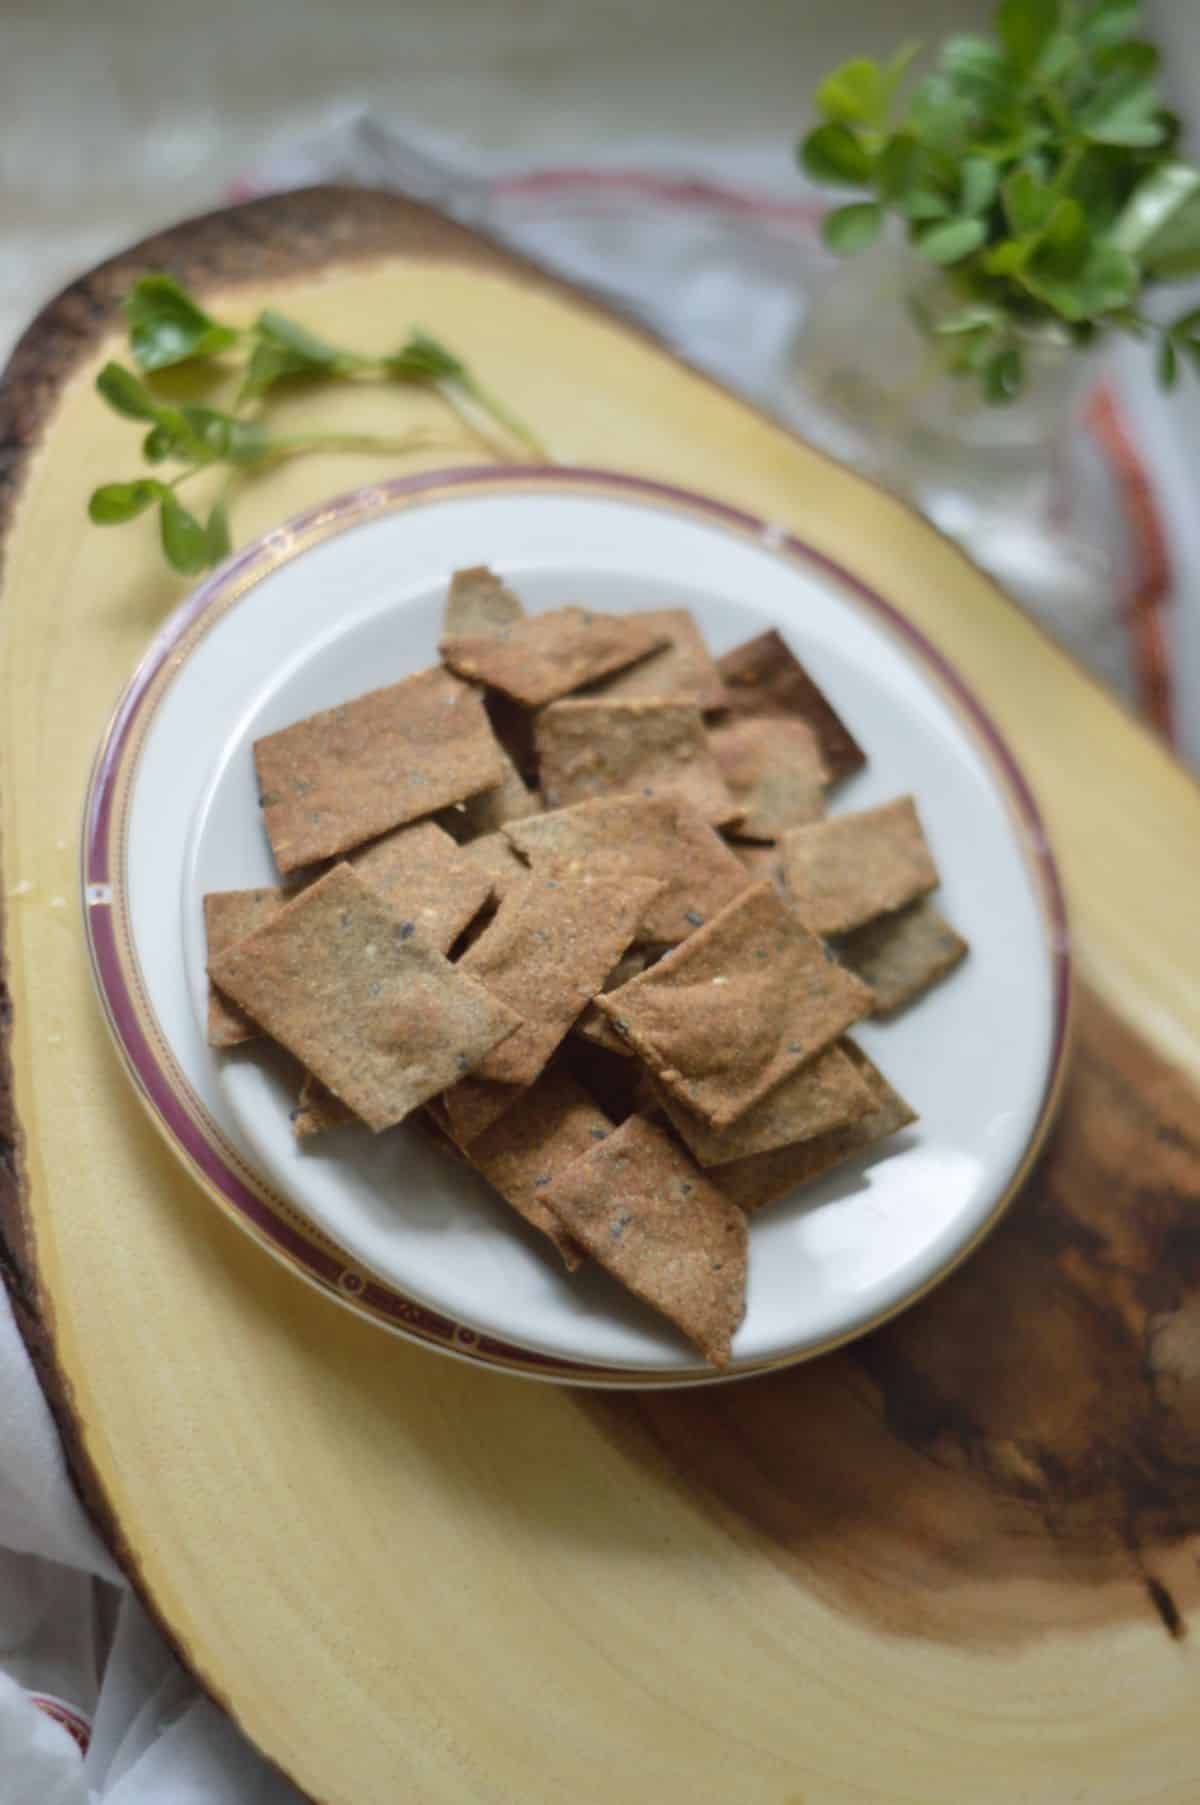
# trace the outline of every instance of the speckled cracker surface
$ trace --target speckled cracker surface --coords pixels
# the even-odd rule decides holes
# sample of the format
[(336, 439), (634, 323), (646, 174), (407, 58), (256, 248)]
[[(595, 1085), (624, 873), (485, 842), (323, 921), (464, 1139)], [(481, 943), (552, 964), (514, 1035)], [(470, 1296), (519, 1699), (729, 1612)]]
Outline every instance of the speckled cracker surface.
[(374, 1130), (385, 1129), (471, 1069), (521, 1023), (518, 1016), (480, 984), (454, 966), (343, 863), (300, 894), (263, 929), (216, 956), (209, 966), (213, 980)]
[(569, 1270), (575, 1270), (582, 1262), (583, 1253), (542, 1199), (555, 1175), (607, 1137), (613, 1127), (605, 1113), (573, 1077), (554, 1067), (543, 1074), (496, 1123), (470, 1145), (468, 1155), (470, 1162), (524, 1219), (551, 1239)]
[(479, 694), (449, 673), (437, 667), (318, 713), (254, 742), (254, 756), (266, 828), (278, 868), (285, 873), (360, 845), (393, 828), (502, 782), (505, 771)]
[(519, 597), (502, 583), (487, 566), (475, 566), (454, 571), (451, 579), (443, 619), (443, 637), (488, 636), (500, 633), (525, 616), (525, 609)]
[(730, 1362), (732, 1337), (744, 1316), (747, 1243), (745, 1216), (721, 1194), (666, 1132), (635, 1115), (554, 1177), (545, 1192), (550, 1207), (573, 1238), (633, 1294), (669, 1318), (713, 1365), (723, 1370)]
[[(632, 1049), (616, 1032), (611, 1023), (596, 1007), (594, 1002), (589, 1004), (573, 1026), (573, 1034), (626, 1060), (633, 1057)], [(601, 988), (606, 992), (619, 988), (646, 969), (649, 959), (646, 949), (635, 947), (625, 954), (609, 974)]]
[(869, 1011), (874, 1000), (868, 987), (836, 963), (819, 940), (802, 926), (769, 883), (760, 883), (729, 904), (715, 919), (622, 989), (597, 998), (597, 1004), (650, 1067), (663, 1086), (716, 1129), (729, 1127), (771, 1090)]
[(694, 703), (653, 698), (624, 700), (603, 698), (570, 699), (551, 704), (536, 718), (535, 733), (542, 792), (547, 808), (556, 809), (602, 796), (625, 793), (682, 800), (714, 826), (734, 821), (742, 813), (727, 789), (709, 745), (700, 711)]
[(778, 847), (773, 844), (747, 842), (732, 842), (730, 848), (752, 881), (770, 881), (780, 893), (784, 894), (784, 884), (781, 860)]
[(933, 889), (940, 880), (912, 799), (908, 796), (870, 810), (838, 816), (787, 831), (780, 843), (787, 892), (799, 918), (817, 934), (846, 933), (883, 914), (900, 908)]
[(749, 1213), (784, 1197), (842, 1163), (870, 1149), (917, 1120), (916, 1114), (859, 1048), (847, 1041), (844, 1046), (875, 1094), (876, 1106), (873, 1112), (844, 1127), (791, 1146), (749, 1156), (711, 1170), (711, 1177), (725, 1195)]
[(923, 898), (893, 913), (875, 919), (845, 937), (838, 946), (839, 958), (870, 986), (876, 997), (875, 1014), (885, 1016), (908, 1004), (957, 966), (967, 953), (968, 945), (927, 898)]
[(681, 609), (639, 611), (638, 619), (662, 635), (666, 643), (642, 662), (603, 682), (603, 695), (624, 698), (662, 697), (690, 701), (705, 711), (719, 709), (728, 702), (725, 687), (697, 624), (689, 610)]
[(775, 630), (770, 630), (724, 654), (718, 661), (718, 671), (726, 687), (730, 709), (739, 714), (794, 717), (807, 722), (814, 729), (832, 780), (847, 776), (867, 762), (864, 753), (829, 701)]
[(508, 822), (541, 813), (543, 809), (542, 799), (527, 786), (506, 752), (498, 744), (497, 748), (504, 766), (504, 777), (499, 785), (442, 812), (441, 820), (448, 832), (461, 843), (468, 844), (475, 839), (497, 832)]
[(634, 662), (660, 646), (664, 636), (635, 616), (614, 616), (572, 606), (521, 619), (498, 634), (444, 638), (440, 648), (446, 663), (461, 676), (493, 687), (529, 707), (540, 706)]
[(493, 896), (497, 903), (502, 902), (514, 886), (522, 882), (530, 876), (530, 867), (519, 857), (507, 837), (501, 832), (495, 832), (467, 842), (460, 847), (461, 854), (479, 869), (490, 882)]
[(743, 839), (773, 841), (790, 827), (820, 819), (825, 812), (825, 789), (830, 777), (813, 728), (798, 719), (740, 717), (710, 729), (707, 741), (727, 790), (741, 811), (734, 832)]
[(758, 1153), (812, 1139), (869, 1115), (877, 1108), (877, 1096), (843, 1046), (837, 1042), (816, 1055), (770, 1091), (726, 1129), (716, 1130), (681, 1104), (665, 1087), (657, 1086), (660, 1103), (678, 1133), (700, 1165), (713, 1168)]
[(656, 877), (666, 886), (644, 914), (636, 937), (639, 941), (672, 945), (686, 938), (749, 885), (748, 875), (714, 829), (686, 805), (669, 799), (617, 796), (580, 804), (507, 826), (504, 833), (534, 868), (546, 875), (573, 876), (586, 872), (623, 877)]
[(405, 919), (411, 920), (425, 939), (445, 953), (487, 901), (492, 891), (491, 881), (479, 862), (465, 856), (448, 834), (429, 821), (397, 829), (351, 857), (353, 871)]
[[(284, 905), (284, 893), (275, 886), (208, 893), (202, 899), (208, 959), (249, 935), (275, 917)], [(209, 981), (206, 1032), (208, 1043), (214, 1047), (227, 1048), (256, 1038), (260, 1031), (258, 1025)]]

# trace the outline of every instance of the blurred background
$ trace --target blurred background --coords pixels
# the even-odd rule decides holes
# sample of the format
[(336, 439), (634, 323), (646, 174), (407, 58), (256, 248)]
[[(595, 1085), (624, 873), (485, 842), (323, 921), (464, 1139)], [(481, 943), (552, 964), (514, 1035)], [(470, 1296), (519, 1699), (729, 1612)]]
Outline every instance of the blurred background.
[[(39, 0), (0, 0), (0, 353), (6, 354), (39, 305), (74, 275), (145, 232), (230, 198), (331, 175), (411, 187), (609, 293), (756, 400), (790, 417), (781, 362), (823, 264), (816, 230), (824, 199), (796, 169), (794, 140), (811, 118), (813, 85), (834, 63), (853, 54), (887, 55), (899, 41), (985, 27), (993, 7), (973, 0), (640, 0), (449, 0), (399, 7), (381, 0), (299, 0), (267, 7), (248, 0)], [(1086, 430), (1092, 517), (1122, 520), (1118, 544), (1079, 545), (1080, 596), (1045, 600), (1031, 576), (1022, 599), (1193, 760), (1200, 763), (1200, 522), (1192, 478), (1200, 448), (1200, 381), (1165, 403), (1137, 346), (1116, 346), (1105, 362), (1108, 438), (1094, 406)], [(1144, 25), (1163, 47), (1166, 97), (1188, 120), (1200, 112), (1200, 5), (1150, 1)], [(1088, 557), (1110, 566), (1118, 597), (1099, 604)], [(1018, 594), (1028, 573), (1017, 563), (999, 573)]]

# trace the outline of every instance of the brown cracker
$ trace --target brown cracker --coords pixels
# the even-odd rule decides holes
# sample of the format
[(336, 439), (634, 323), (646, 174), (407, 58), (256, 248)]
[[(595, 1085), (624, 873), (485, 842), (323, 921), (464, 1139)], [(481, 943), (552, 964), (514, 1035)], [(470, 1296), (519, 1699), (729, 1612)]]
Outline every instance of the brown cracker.
[(552, 1067), (518, 1098), (504, 1116), (469, 1146), (469, 1161), (525, 1220), (551, 1238), (569, 1271), (581, 1265), (583, 1254), (542, 1199), (554, 1176), (608, 1135), (613, 1124), (581, 1085), (565, 1071)]
[(877, 1106), (876, 1095), (840, 1042), (822, 1050), (769, 1092), (727, 1129), (715, 1130), (683, 1105), (664, 1087), (657, 1087), (660, 1102), (676, 1131), (702, 1167), (715, 1167), (762, 1152), (808, 1140), (868, 1116)]
[(938, 874), (911, 795), (870, 810), (838, 816), (787, 831), (780, 843), (787, 892), (800, 919), (816, 934), (845, 933), (884, 913), (902, 907), (938, 885)]
[(832, 960), (821, 941), (798, 921), (768, 881), (752, 887), (648, 971), (611, 994), (597, 997), (597, 1004), (650, 1067), (663, 1087), (716, 1128), (728, 1128), (772, 1089), (869, 1011), (873, 999), (868, 987)]
[(498, 831), (507, 822), (542, 813), (542, 801), (525, 783), (506, 752), (498, 745), (497, 749), (504, 767), (504, 777), (499, 785), (455, 805), (441, 813), (440, 823), (453, 838), (463, 844)]
[(876, 1110), (856, 1121), (801, 1143), (750, 1156), (712, 1170), (710, 1176), (724, 1194), (749, 1214), (787, 1195), (841, 1163), (861, 1153), (917, 1120), (915, 1113), (852, 1040), (841, 1043), (876, 1096)]
[(706, 712), (726, 706), (728, 694), (693, 615), (685, 608), (641, 611), (636, 618), (662, 635), (666, 643), (638, 665), (605, 680), (601, 686), (604, 696), (625, 699), (652, 697), (691, 701)]
[(430, 821), (397, 829), (353, 855), (349, 861), (356, 874), (404, 918), (412, 922), (425, 939), (445, 954), (488, 900), (492, 889), (491, 881), (478, 862), (467, 857), (447, 834)]
[(493, 896), (498, 903), (503, 902), (515, 884), (523, 883), (530, 875), (530, 867), (518, 856), (508, 838), (500, 831), (469, 841), (460, 848), (462, 856), (474, 864), (490, 882)]
[(538, 707), (643, 657), (663, 643), (663, 635), (643, 623), (639, 617), (610, 615), (575, 607), (566, 607), (520, 620), (493, 637), (476, 635), (444, 639), (440, 648), (446, 663), (461, 676), (500, 690), (527, 707)]
[(352, 1111), (310, 1073), (305, 1073), (296, 1103), (290, 1116), (293, 1133), (297, 1140), (304, 1141), (356, 1120)]
[(454, 1081), (520, 1025), (520, 1018), (482, 985), (450, 963), (343, 863), (305, 890), (262, 929), (210, 961), (210, 976), (374, 1130), (386, 1128)]
[(743, 1213), (723, 1196), (667, 1133), (635, 1115), (554, 1177), (546, 1190), (546, 1201), (568, 1232), (633, 1294), (669, 1318), (717, 1368), (724, 1370), (730, 1362), (732, 1337), (744, 1315), (748, 1233)]
[(601, 796), (622, 793), (676, 798), (689, 804), (704, 819), (716, 825), (730, 822), (742, 814), (724, 783), (707, 740), (700, 711), (693, 702), (656, 699), (611, 700), (605, 697), (559, 701), (546, 708), (537, 718), (535, 729), (542, 793), (548, 808), (556, 809)]
[(782, 868), (778, 846), (771, 844), (735, 841), (730, 843), (730, 849), (753, 881), (770, 880), (782, 895), (784, 889)]
[(505, 771), (478, 692), (436, 667), (318, 713), (255, 742), (253, 750), (268, 836), (280, 871), (285, 873), (360, 845), (392, 828), (502, 782)]
[(895, 912), (875, 919), (846, 936), (838, 946), (839, 958), (874, 990), (876, 1015), (888, 1015), (909, 1003), (953, 969), (968, 952), (968, 944), (950, 925), (929, 900), (923, 898)]
[(716, 664), (727, 691), (729, 706), (735, 713), (756, 716), (791, 716), (805, 721), (814, 728), (831, 780), (837, 780), (864, 766), (867, 758), (840, 717), (776, 630), (770, 630), (724, 654)]
[[(208, 958), (241, 940), (274, 917), (284, 905), (284, 893), (277, 886), (207, 893), (202, 899)], [(209, 981), (206, 1037), (210, 1046), (226, 1048), (258, 1037), (259, 1027), (235, 1004), (226, 997)]]
[(825, 807), (825, 788), (830, 778), (814, 730), (805, 722), (785, 718), (737, 718), (708, 730), (708, 743), (727, 790), (740, 809), (741, 817), (733, 831), (744, 839), (774, 841), (787, 828), (822, 818)]
[(457, 570), (452, 574), (443, 619), (443, 636), (447, 638), (495, 635), (525, 617), (525, 609), (518, 596), (501, 582), (487, 566), (476, 566)]
[[(632, 1051), (617, 1033), (608, 1019), (598, 1010), (594, 1002), (589, 1004), (574, 1025), (573, 1032), (592, 1044), (603, 1048), (619, 1057), (628, 1059), (633, 1057)], [(620, 987), (645, 970), (648, 962), (648, 954), (645, 948), (634, 948), (622, 956), (604, 982), (602, 989), (607, 992)]]
[(747, 886), (750, 879), (715, 831), (690, 808), (671, 799), (618, 796), (584, 803), (507, 826), (504, 833), (540, 874), (568, 876), (589, 870), (611, 876), (657, 878), (667, 886), (645, 913), (639, 928), (637, 940), (669, 944), (679, 943)]

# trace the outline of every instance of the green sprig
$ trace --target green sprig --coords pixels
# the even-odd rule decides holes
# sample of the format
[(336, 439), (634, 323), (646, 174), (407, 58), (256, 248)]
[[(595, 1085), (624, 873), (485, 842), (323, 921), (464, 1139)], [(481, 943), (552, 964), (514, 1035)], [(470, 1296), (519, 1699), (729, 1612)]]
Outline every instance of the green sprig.
[(860, 190), (860, 197), (830, 210), (824, 221), (825, 242), (839, 254), (855, 254), (876, 241), (889, 215), (898, 217), (918, 257), (940, 268), (973, 324), (946, 333), (948, 369), (977, 379), (989, 401), (1012, 400), (1025, 380), (1020, 346), (1029, 330), (1050, 325), (1081, 346), (1109, 328), (1157, 334), (1159, 378), (1169, 386), (1185, 364), (1200, 368), (1200, 332), (1194, 311), (1163, 327), (1152, 327), (1138, 311), (1142, 295), (1151, 286), (1200, 274), (1200, 171), (1176, 155), (1179, 122), (1163, 107), (1156, 87), (1159, 52), (1138, 35), (1138, 0), (999, 0), (993, 37), (955, 36), (942, 46), (931, 70), (900, 94), (914, 52), (907, 46), (886, 65), (858, 57), (829, 73), (815, 91), (820, 120), (798, 146), (803, 167), (820, 183)]

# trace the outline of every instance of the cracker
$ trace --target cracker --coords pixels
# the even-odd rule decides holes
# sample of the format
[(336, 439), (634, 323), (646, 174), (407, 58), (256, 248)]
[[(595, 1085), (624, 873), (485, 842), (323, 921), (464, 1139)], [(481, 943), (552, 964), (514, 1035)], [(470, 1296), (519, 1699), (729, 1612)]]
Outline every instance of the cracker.
[(873, 1112), (850, 1124), (795, 1145), (753, 1155), (711, 1170), (710, 1176), (723, 1193), (749, 1214), (791, 1193), (845, 1161), (865, 1152), (916, 1120), (916, 1114), (855, 1043), (848, 1040), (841, 1044), (875, 1094), (876, 1106)]
[(666, 887), (647, 910), (638, 928), (637, 941), (672, 945), (684, 939), (748, 886), (747, 875), (717, 833), (687, 806), (670, 799), (621, 796), (579, 804), (505, 827), (506, 836), (540, 874), (566, 876), (588, 871), (616, 876), (658, 878)]
[(554, 1176), (608, 1136), (614, 1125), (574, 1077), (554, 1067), (543, 1074), (492, 1127), (469, 1146), (468, 1160), (524, 1219), (551, 1239), (569, 1271), (582, 1264), (583, 1253), (542, 1199)]
[(840, 717), (776, 630), (770, 630), (731, 650), (716, 662), (727, 691), (729, 707), (736, 713), (754, 716), (794, 717), (807, 722), (815, 731), (831, 780), (837, 780), (863, 767), (867, 758)]
[(475, 566), (455, 571), (451, 577), (443, 621), (443, 637), (450, 638), (468, 636), (486, 636), (498, 634), (525, 616), (525, 609), (518, 596), (504, 585), (487, 566)]
[(869, 988), (833, 960), (822, 943), (799, 922), (768, 881), (752, 887), (640, 977), (595, 1001), (670, 1093), (715, 1128), (726, 1128), (870, 1010), (873, 999)]
[(492, 891), (491, 879), (478, 862), (467, 857), (447, 834), (432, 822), (422, 822), (393, 831), (352, 856), (350, 862), (354, 872), (441, 952), (446, 953), (487, 901)]
[[(276, 887), (259, 888), (207, 893), (203, 898), (203, 910), (208, 958), (235, 944), (273, 918), (284, 905), (284, 893)], [(257, 1025), (210, 981), (209, 985), (206, 1030), (208, 1045), (226, 1048), (257, 1038), (259, 1031)]]
[(493, 922), (463, 956), (456, 969), (475, 978), (523, 1018), (521, 1027), (500, 1047), (478, 1063), (475, 1074), (447, 1094), (446, 1102), (455, 1134), (467, 1145), (514, 1102), (518, 1088), (531, 1085), (629, 944), (644, 909), (659, 887), (653, 880), (579, 877), (571, 880), (532, 877), (503, 903)]
[(297, 1140), (304, 1141), (356, 1120), (352, 1111), (310, 1073), (305, 1073), (296, 1103), (290, 1115), (293, 1133)]
[(704, 819), (716, 825), (731, 822), (742, 813), (726, 788), (707, 740), (701, 714), (695, 703), (660, 699), (610, 700), (606, 697), (560, 701), (546, 708), (537, 718), (535, 729), (542, 793), (548, 808), (557, 809), (605, 795), (635, 793), (645, 797), (665, 796), (686, 802)]
[[(632, 1059), (632, 1050), (617, 1033), (609, 1021), (591, 1002), (574, 1024), (573, 1032), (585, 1040), (622, 1058)], [(621, 957), (601, 987), (606, 992), (618, 988), (646, 969), (649, 955), (645, 948), (634, 948)]]
[(540, 706), (641, 659), (664, 642), (662, 633), (643, 623), (640, 617), (610, 615), (571, 606), (519, 620), (495, 636), (475, 635), (444, 639), (440, 648), (446, 663), (461, 676), (497, 689), (528, 707)]
[(520, 1018), (480, 983), (451, 964), (343, 863), (293, 899), (267, 926), (210, 960), (210, 976), (374, 1131), (387, 1128), (470, 1069), (520, 1025)]
[(505, 771), (478, 692), (438, 667), (313, 715), (256, 742), (253, 749), (267, 833), (280, 871), (284, 873), (353, 848), (397, 826), (500, 783)]
[(725, 687), (693, 615), (686, 608), (641, 611), (637, 618), (661, 634), (667, 643), (644, 661), (602, 682), (603, 695), (625, 699), (653, 697), (691, 701), (704, 711), (718, 710), (728, 703)]
[(504, 768), (504, 775), (499, 785), (455, 805), (442, 813), (441, 824), (459, 843), (468, 843), (476, 838), (497, 832), (505, 823), (541, 813), (543, 805), (540, 799), (525, 783), (507, 753), (498, 745), (497, 749)]
[(715, 1130), (683, 1105), (664, 1087), (657, 1086), (661, 1105), (682, 1140), (702, 1167), (716, 1167), (758, 1153), (806, 1141), (866, 1117), (877, 1107), (876, 1095), (840, 1042), (824, 1049), (770, 1091), (727, 1129)]
[(921, 899), (893, 913), (880, 917), (851, 932), (838, 946), (839, 958), (874, 990), (876, 1015), (889, 1015), (909, 1003), (953, 969), (965, 957), (969, 946), (928, 900)]
[(723, 1196), (667, 1133), (635, 1115), (554, 1177), (546, 1190), (546, 1201), (572, 1237), (632, 1293), (673, 1322), (715, 1367), (725, 1370), (731, 1358), (731, 1338), (744, 1316), (748, 1233), (744, 1214)]
[(938, 885), (938, 874), (911, 795), (870, 810), (835, 817), (787, 831), (780, 843), (787, 892), (800, 919), (816, 934), (846, 933), (884, 913), (901, 908)]
[(813, 728), (799, 719), (739, 717), (708, 730), (708, 744), (725, 785), (741, 812), (734, 832), (744, 839), (773, 841), (792, 826), (820, 819), (825, 813), (825, 789), (830, 777)]
[(518, 855), (507, 837), (500, 831), (469, 841), (460, 848), (462, 856), (474, 864), (490, 882), (493, 896), (498, 903), (502, 903), (515, 885), (524, 882), (530, 875), (530, 868)]

